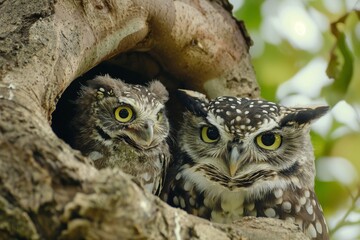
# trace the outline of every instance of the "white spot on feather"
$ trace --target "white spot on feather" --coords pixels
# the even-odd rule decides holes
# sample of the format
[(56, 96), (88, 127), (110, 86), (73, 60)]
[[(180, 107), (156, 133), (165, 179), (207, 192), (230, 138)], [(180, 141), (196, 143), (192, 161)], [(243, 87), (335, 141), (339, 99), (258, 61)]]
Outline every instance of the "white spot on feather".
[(289, 213), (291, 210), (291, 203), (288, 201), (286, 201), (282, 203), (282, 208), (284, 211)]
[(279, 198), (283, 196), (283, 190), (281, 189), (276, 189), (274, 192), (274, 196), (277, 198)]
[(301, 197), (299, 200), (299, 202), (301, 205), (305, 205), (306, 201), (306, 198), (305, 197)]
[(178, 173), (175, 177), (176, 180), (179, 180), (180, 179), (182, 174), (180, 173)]
[(322, 234), (322, 225), (321, 224), (317, 219), (316, 224), (316, 229), (319, 234)]
[(166, 193), (165, 192), (162, 196), (162, 198), (163, 198), (166, 203), (168, 199), (168, 194)]
[(173, 201), (174, 205), (179, 206), (179, 201), (178, 197), (174, 196), (173, 199)]
[(255, 205), (256, 204), (253, 203), (246, 205), (246, 209), (250, 211), (252, 211), (254, 209)]
[(101, 153), (97, 151), (92, 151), (94, 152), (90, 152), (88, 156), (88, 158), (89, 158), (94, 161), (99, 159), (103, 157), (103, 153), (102, 155)]
[(276, 213), (274, 209), (272, 208), (267, 208), (264, 212), (267, 217), (274, 218), (276, 215)]
[(191, 182), (190, 181), (186, 181), (183, 187), (184, 190), (186, 191), (190, 191), (191, 190), (193, 186)]
[(316, 230), (312, 224), (310, 223), (306, 231), (306, 235), (312, 238), (316, 238), (317, 234)]
[(183, 207), (183, 210), (186, 206), (185, 201), (183, 197), (179, 197), (180, 201), (180, 205), (182, 209)]
[(312, 215), (314, 211), (313, 212), (313, 207), (310, 203), (307, 207), (306, 205), (306, 211), (311, 215)]

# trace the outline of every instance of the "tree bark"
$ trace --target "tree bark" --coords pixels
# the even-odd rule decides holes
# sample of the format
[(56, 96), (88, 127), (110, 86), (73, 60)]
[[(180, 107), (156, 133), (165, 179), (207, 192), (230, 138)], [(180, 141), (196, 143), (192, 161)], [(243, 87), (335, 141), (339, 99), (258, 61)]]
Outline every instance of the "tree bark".
[[(229, 6), (226, 1), (186, 0), (179, 1), (151, 0), (0, 0), (0, 239), (265, 239), (305, 239), (297, 226), (279, 220), (255, 218), (245, 218), (240, 222), (229, 225), (214, 224), (168, 206), (156, 197), (143, 191), (129, 175), (109, 169), (96, 170), (87, 159), (55, 135), (51, 127), (51, 118), (57, 102), (64, 91), (74, 79), (98, 64), (111, 58), (114, 64), (124, 64), (132, 54), (144, 55), (150, 67), (146, 74), (160, 68), (167, 85), (176, 87), (180, 85), (205, 92), (211, 97), (227, 95), (258, 97), (259, 91), (251, 64), (244, 28), (232, 18)], [(136, 59), (130, 69), (139, 69)]]

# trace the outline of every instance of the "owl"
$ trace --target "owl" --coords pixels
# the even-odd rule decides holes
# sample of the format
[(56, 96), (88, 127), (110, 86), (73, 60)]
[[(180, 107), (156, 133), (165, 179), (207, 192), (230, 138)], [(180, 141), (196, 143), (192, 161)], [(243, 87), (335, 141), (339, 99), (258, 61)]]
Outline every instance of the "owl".
[(73, 147), (92, 160), (97, 169), (106, 168), (119, 168), (126, 173), (130, 174), (140, 181), (146, 190), (159, 195), (170, 159), (170, 154), (167, 139), (169, 132), (169, 123), (165, 113), (165, 104), (168, 99), (168, 93), (164, 86), (158, 81), (151, 82), (146, 86), (127, 84), (118, 79), (114, 79), (107, 75), (99, 76), (87, 82), (87, 86), (82, 86), (78, 98), (75, 102), (76, 110), (72, 125), (75, 133)]
[(189, 213), (215, 222), (230, 223), (245, 216), (250, 216), (276, 218), (296, 223), (310, 239), (328, 239), (328, 230), (321, 208), (314, 191), (314, 156), (309, 134), (309, 129), (312, 122), (323, 115), (328, 111), (328, 107), (322, 106), (311, 108), (288, 108), (268, 101), (224, 96), (209, 101), (204, 94), (187, 90), (180, 90), (179, 96), (186, 109), (177, 137), (178, 150), (174, 158), (174, 165), (169, 171), (168, 177), (161, 198), (171, 205), (185, 210)]

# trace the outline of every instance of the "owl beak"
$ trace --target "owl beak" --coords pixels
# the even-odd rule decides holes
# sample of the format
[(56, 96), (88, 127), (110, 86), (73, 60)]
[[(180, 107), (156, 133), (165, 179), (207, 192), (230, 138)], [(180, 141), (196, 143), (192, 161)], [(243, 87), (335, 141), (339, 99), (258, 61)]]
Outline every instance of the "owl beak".
[(230, 155), (228, 163), (229, 167), (230, 176), (232, 177), (235, 176), (236, 173), (238, 169), (240, 161), (240, 157), (241, 149), (239, 149), (239, 146), (233, 146), (230, 150), (229, 155)]
[(144, 131), (142, 131), (141, 137), (144, 141), (147, 146), (148, 146), (152, 143), (153, 139), (153, 130), (154, 122), (151, 120), (149, 120), (145, 122), (144, 127)]

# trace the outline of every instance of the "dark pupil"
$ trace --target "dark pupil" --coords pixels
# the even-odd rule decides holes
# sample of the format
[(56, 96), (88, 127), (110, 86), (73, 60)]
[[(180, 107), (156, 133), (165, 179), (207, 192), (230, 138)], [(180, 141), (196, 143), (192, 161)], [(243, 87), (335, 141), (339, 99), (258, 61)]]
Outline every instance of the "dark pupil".
[(218, 130), (214, 127), (211, 127), (207, 129), (207, 135), (210, 140), (216, 140), (219, 136)]
[(129, 113), (127, 109), (122, 109), (121, 111), (120, 109), (119, 116), (122, 118), (127, 118), (129, 115)]
[(273, 145), (275, 141), (275, 137), (274, 134), (265, 134), (261, 136), (261, 140), (264, 145), (269, 146)]

